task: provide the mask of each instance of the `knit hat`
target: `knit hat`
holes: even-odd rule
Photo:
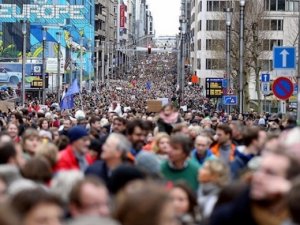
[[[84,137],[88,136],[88,134],[85,128],[81,126],[75,126],[71,128],[68,132],[68,137],[71,143],[72,143]]]
[[[135,163],[138,168],[147,173],[151,175],[158,175],[160,172],[160,162],[158,158],[154,153],[143,151],[141,151],[137,156],[135,160]]]

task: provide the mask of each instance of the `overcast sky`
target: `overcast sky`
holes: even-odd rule
[[[154,21],[154,28],[156,32],[156,35],[175,35],[178,33],[180,8],[180,0],[147,0],[149,7],[152,12]]]

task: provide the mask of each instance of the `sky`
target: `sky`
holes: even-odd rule
[[[179,32],[178,28],[179,26],[180,4],[180,0],[147,0],[147,2],[152,13],[154,22],[154,27],[157,36],[162,35],[175,35]]]

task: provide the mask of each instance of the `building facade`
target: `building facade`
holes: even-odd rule
[[[237,26],[239,26],[239,0],[232,1],[224,0],[192,0],[191,5],[192,9],[191,12],[191,51],[190,56],[192,68],[197,74],[201,80],[201,84],[205,87],[205,78],[215,77],[224,78],[226,66],[225,59],[225,49],[226,25],[224,8],[229,7],[233,7],[233,22],[232,26],[236,26],[233,30],[239,31]],[[279,73],[273,70],[273,56],[272,51],[274,46],[297,46],[298,24],[298,1],[294,0],[257,0],[261,13],[261,19],[257,21],[257,24],[252,24],[252,29],[257,29],[257,36],[261,43],[258,60],[260,73],[270,73],[273,80]],[[259,81],[252,71],[249,81],[250,99],[257,99],[256,85]],[[251,13],[247,13],[247,2],[246,0],[245,13],[245,20],[250,22]],[[238,49],[239,47],[238,43],[232,43],[231,46]],[[286,71],[292,75],[296,71]]]

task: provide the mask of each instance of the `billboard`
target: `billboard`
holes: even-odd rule
[[[0,62],[0,84],[7,84],[15,86],[19,84],[22,80],[22,63],[6,63]],[[26,64],[25,73],[25,88],[28,89],[38,88],[42,88],[42,64],[36,64],[28,63]],[[45,79],[45,87],[48,88],[48,74],[46,74]]]
[[[0,60],[1,56],[20,59],[22,49],[13,49],[16,51],[5,51],[12,48],[17,45],[17,40],[22,40],[22,33],[10,32],[14,29],[7,29],[1,28],[5,26],[20,27],[20,20],[26,20],[28,25],[27,29],[30,46],[27,52],[27,58],[41,59],[44,52],[46,58],[57,58],[59,55],[64,65],[61,69],[61,74],[74,78],[79,76],[81,65],[83,68],[83,78],[87,79],[89,75],[94,76],[93,58],[95,37],[94,31],[95,9],[94,0],[28,0],[23,0],[24,4],[20,4],[20,0],[13,0],[8,2],[12,4],[5,4],[0,0],[0,22],[3,25],[0,26]],[[1,40],[11,40],[11,43],[1,47],[5,42]],[[45,36],[45,50],[43,47],[43,36]],[[10,52],[10,55],[1,54],[1,50],[5,53]],[[80,49],[82,49],[82,61],[80,57]],[[21,34],[21,38],[17,39],[14,37]],[[52,67],[49,72],[56,73]],[[58,52],[58,46],[60,42],[60,52]],[[70,68],[73,68],[71,75]],[[68,79],[64,81],[71,82]]]

